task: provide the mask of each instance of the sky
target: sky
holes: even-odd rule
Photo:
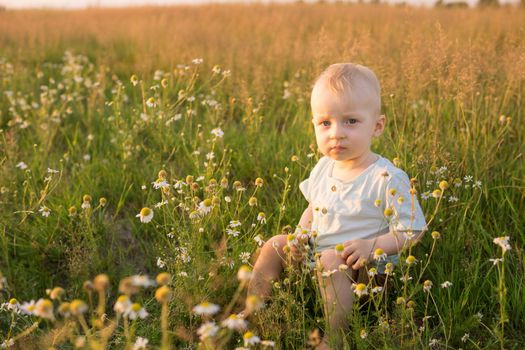
[[[226,2],[258,2],[262,3],[275,2],[290,2],[294,0],[258,0],[254,1],[250,0],[0,0],[0,5],[4,6],[8,9],[40,8],[74,9],[98,6],[103,7],[119,7],[132,6],[155,5],[190,4],[219,3]],[[393,3],[405,2],[409,4],[421,6],[430,6],[438,0],[382,0]],[[520,0],[498,0],[502,3],[518,3]],[[463,0],[471,5],[476,4],[478,0]],[[445,0],[445,2],[451,2],[459,0]],[[313,0],[306,0],[307,3]]]

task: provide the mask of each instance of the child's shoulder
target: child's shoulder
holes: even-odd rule
[[[395,178],[396,179],[401,179],[408,178],[408,174],[403,170],[394,165],[390,160],[378,154],[380,158],[377,162],[373,172],[371,174],[374,178],[383,181],[388,182]]]

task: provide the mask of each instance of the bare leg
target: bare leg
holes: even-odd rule
[[[283,270],[285,265],[285,253],[283,252],[283,248],[287,243],[287,235],[276,235],[266,242],[263,246],[260,254],[254,266],[251,280],[248,286],[248,295],[256,295],[263,300],[267,299],[271,295],[272,282],[278,279],[280,274]]]
[[[346,273],[352,272],[350,268],[347,272],[335,272],[329,277],[322,277],[319,271],[317,275],[325,308],[325,313],[328,323],[328,335],[336,340],[337,348],[342,348],[342,337],[341,332],[347,330],[349,325],[348,318],[351,313],[354,300],[352,289],[352,282]],[[320,261],[324,271],[337,270],[339,265],[345,263],[341,257],[337,255],[333,249],[322,251]],[[319,349],[325,349],[325,347],[319,347]]]

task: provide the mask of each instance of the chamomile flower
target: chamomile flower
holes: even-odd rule
[[[241,252],[239,255],[240,260],[241,258],[242,263],[247,264],[249,263],[249,258],[250,260],[251,254],[248,252]]]
[[[160,272],[156,277],[156,281],[158,285],[167,285],[171,282],[172,278],[172,277],[169,273],[165,272]]]
[[[373,258],[375,259],[373,260],[381,261],[385,260],[387,258],[387,254],[384,252],[382,248],[377,248],[374,252]]]
[[[15,298],[11,298],[7,303],[2,304],[2,308],[4,307],[12,311],[18,312],[20,308],[20,304],[18,302]]]
[[[228,228],[226,228],[226,233],[230,236],[237,237],[240,233],[240,231],[234,229]]]
[[[322,274],[321,274],[323,278],[327,278],[331,276],[336,272],[339,270],[337,269],[333,269],[331,270],[327,270],[322,272]]]
[[[247,326],[247,322],[242,318],[239,315],[233,314],[221,322],[221,325],[231,330],[240,331],[241,331],[245,330]]]
[[[256,295],[249,295],[246,299],[246,307],[249,313],[260,310],[261,309],[265,306],[264,302]]]
[[[355,283],[352,285],[354,293],[359,297],[361,297],[368,294],[368,290],[367,286],[363,283],[355,284]]]
[[[408,265],[412,265],[417,262],[417,260],[413,255],[409,255],[406,259],[406,261],[405,261]]]
[[[198,334],[201,341],[203,341],[208,338],[215,336],[218,332],[219,328],[214,321],[209,321],[204,323],[198,328],[197,333]]]
[[[41,299],[43,298],[39,299],[35,305],[34,314],[38,316],[39,317],[50,320],[54,320],[53,307],[53,303],[48,299]]]
[[[212,69],[213,74],[219,74],[221,73],[221,69],[219,65],[215,65]]]
[[[430,280],[425,280],[423,284],[423,289],[425,292],[429,292],[433,286],[433,282]]]
[[[148,288],[156,285],[156,283],[154,280],[150,279],[148,275],[134,275],[132,276],[131,277],[131,282],[135,287],[139,287]]]
[[[241,226],[241,222],[238,220],[231,220],[229,225],[232,229],[233,228]]]
[[[256,242],[258,246],[262,246],[265,242],[260,235],[258,235],[254,237],[254,241]]]
[[[169,188],[170,186],[168,182],[164,179],[163,179],[160,178],[153,182],[152,183],[152,184],[155,190],[156,189]]]
[[[137,85],[139,81],[137,76],[134,73],[130,78],[130,82],[131,82],[133,86],[136,86]]]
[[[365,329],[363,329],[360,331],[360,335],[361,339],[363,339],[367,338],[368,334]]]
[[[140,213],[135,216],[138,217],[139,217],[141,222],[143,223],[147,223],[151,221],[154,215],[153,210],[147,207],[145,207],[141,209]]]
[[[142,306],[141,304],[137,303],[133,303],[131,306],[124,311],[123,316],[129,318],[130,320],[134,320],[139,318],[141,319],[145,319],[149,314]]]
[[[24,170],[28,168],[27,164],[24,162],[23,161],[19,162],[16,166],[18,168],[22,170]]]
[[[70,304],[70,311],[72,315],[80,315],[88,311],[88,307],[86,303],[82,300],[78,299],[74,299]]]
[[[492,258],[488,260],[490,261],[494,264],[492,265],[496,265],[500,262],[503,262],[503,258]]]
[[[439,183],[439,188],[443,191],[449,187],[449,185],[447,181],[444,180]]]
[[[413,231],[405,231],[404,230],[403,235],[407,240],[412,240],[415,236],[415,235]]]
[[[152,108],[156,107],[156,102],[154,97],[151,97],[146,101],[146,105],[151,108]]]
[[[500,236],[502,237],[497,237],[493,239],[493,243],[500,246],[502,248],[503,252],[504,253],[509,250],[511,249],[511,247],[508,241],[509,241],[509,236]]]
[[[444,288],[450,288],[448,287],[452,286],[452,282],[448,281],[444,281],[446,282],[441,283],[441,287]]]
[[[250,267],[246,265],[242,265],[239,269],[237,275],[238,280],[242,282],[243,283],[249,282],[251,280],[252,276],[252,271]]]
[[[264,212],[260,212],[257,217],[257,222],[258,220],[261,224],[265,224],[266,222],[266,214]]]
[[[204,200],[199,203],[199,212],[205,215],[211,212],[213,208],[213,204],[211,198],[210,200],[209,198]]]
[[[375,286],[377,287],[373,287],[372,290],[371,290],[373,294],[375,294],[380,293],[383,289],[383,287],[381,286]]]
[[[247,331],[249,332],[244,333],[243,338],[244,342],[244,346],[254,345],[260,342],[260,338],[250,331]]]
[[[135,342],[132,347],[132,350],[138,350],[147,349],[147,346],[149,342],[149,340],[145,338],[141,337],[137,337],[137,338]]]
[[[22,314],[29,315],[34,315],[35,313],[36,302],[34,300],[30,300],[32,301],[22,303],[20,307]]]
[[[210,316],[216,314],[220,309],[219,305],[214,304],[206,301],[205,301],[193,307],[193,312],[198,315],[205,316]]]
[[[91,204],[92,198],[90,195],[86,194],[82,197],[83,202],[81,206],[81,208],[85,210],[89,208],[91,208]]]
[[[51,211],[47,206],[41,206],[39,210],[39,211],[43,217],[48,217],[50,215]]]
[[[213,129],[212,129],[210,133],[216,137],[217,138],[222,138],[224,134],[223,130],[220,128],[215,128]]]
[[[385,264],[385,269],[384,271],[386,275],[391,275],[393,272],[394,267],[393,263],[389,262]]]
[[[348,270],[348,268],[349,268],[347,264],[341,264],[338,266],[338,270],[341,272],[345,272],[344,271]]]
[[[155,299],[160,303],[165,303],[169,302],[173,294],[171,290],[167,285],[162,286],[156,290],[155,295]]]

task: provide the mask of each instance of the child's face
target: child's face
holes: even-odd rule
[[[370,151],[372,138],[380,135],[384,127],[385,117],[374,115],[374,101],[367,97],[367,89],[354,89],[360,91],[353,91],[350,99],[321,85],[314,87],[312,93],[311,104],[316,138],[318,147],[323,154],[337,161],[344,161],[354,159]]]

